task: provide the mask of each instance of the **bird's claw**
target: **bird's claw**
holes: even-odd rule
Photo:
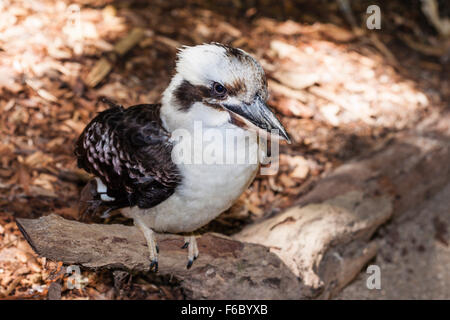
[[[150,264],[150,270],[148,271],[154,271],[156,274],[158,271],[158,263],[157,259],[153,260],[152,260]]]
[[[188,236],[190,237],[185,237],[185,242],[183,246],[182,245],[182,249],[188,249],[188,258],[187,269],[190,269],[192,266],[194,261],[197,259],[198,255],[198,250],[197,243],[195,237],[196,236]]]
[[[190,269],[192,266],[194,261],[197,259],[198,255],[196,256],[195,256],[191,259],[189,259],[186,267],[188,268],[186,269]]]

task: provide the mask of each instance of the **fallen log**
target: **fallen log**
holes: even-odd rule
[[[197,239],[200,254],[190,270],[186,269],[187,251],[180,248],[184,243],[184,237],[175,235],[157,234],[157,242],[160,248],[159,263],[159,275],[172,275],[180,281],[187,299],[297,299],[302,296],[302,284],[276,255],[260,245],[242,243],[217,234],[208,233]],[[40,255],[56,261],[63,261],[66,265],[78,264],[88,268],[104,268],[146,272],[149,268],[148,248],[141,232],[135,226],[88,224],[64,219],[57,215],[52,214],[38,219],[17,219],[17,225],[33,249]]]
[[[319,182],[309,193],[299,199],[296,206],[271,218],[251,224],[234,236],[236,240],[260,244],[270,247],[303,282],[319,298],[331,298],[358,274],[361,270],[377,253],[378,240],[371,239],[378,227],[391,218],[400,217],[403,212],[417,206],[438,191],[450,181],[450,117],[448,114],[432,121],[428,120],[409,132],[400,133],[369,154],[341,166]]]

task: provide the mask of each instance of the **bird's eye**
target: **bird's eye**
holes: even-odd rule
[[[223,98],[225,96],[227,91],[225,87],[219,83],[215,82],[213,85],[213,93],[217,96]]]

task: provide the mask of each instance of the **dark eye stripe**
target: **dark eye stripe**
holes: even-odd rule
[[[193,103],[200,101],[205,97],[211,94],[210,88],[203,86],[195,86],[186,80],[185,80],[174,90],[174,95],[178,102],[180,110],[189,110],[189,109]]]

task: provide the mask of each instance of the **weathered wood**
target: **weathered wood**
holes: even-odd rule
[[[162,234],[157,234],[157,241],[160,248],[159,265],[159,275],[172,275],[181,280],[181,284],[187,297],[193,299],[297,299],[303,297],[301,282],[297,278],[280,260],[277,256],[261,245],[246,244],[215,234],[205,234],[198,239],[200,255],[190,270],[186,270],[187,250],[180,249],[184,242],[182,236]],[[148,248],[141,232],[135,226],[88,224],[67,220],[54,214],[36,219],[17,219],[18,226],[34,250],[40,255],[56,261],[62,261],[66,264],[78,264],[90,268],[101,268],[120,269],[145,272],[149,270]]]
[[[398,217],[405,211],[418,205],[450,181],[450,117],[448,114],[422,124],[407,133],[398,134],[389,141],[364,157],[341,166],[317,184],[313,190],[298,200],[297,206],[268,219],[249,226],[234,236],[235,239],[269,246],[303,282],[319,298],[329,298],[334,295],[358,274],[361,269],[377,253],[377,241],[370,239],[378,227],[389,219]]]
[[[365,198],[364,192],[351,191],[344,194],[318,204],[309,204],[303,207],[294,207],[275,217],[248,227],[234,237],[236,239],[266,245],[283,260],[294,273],[301,278],[306,286],[310,287],[315,294],[327,298],[340,289],[357,274],[366,263],[376,255],[377,244],[369,240],[375,230],[390,218],[393,212],[392,198],[386,196]]]

